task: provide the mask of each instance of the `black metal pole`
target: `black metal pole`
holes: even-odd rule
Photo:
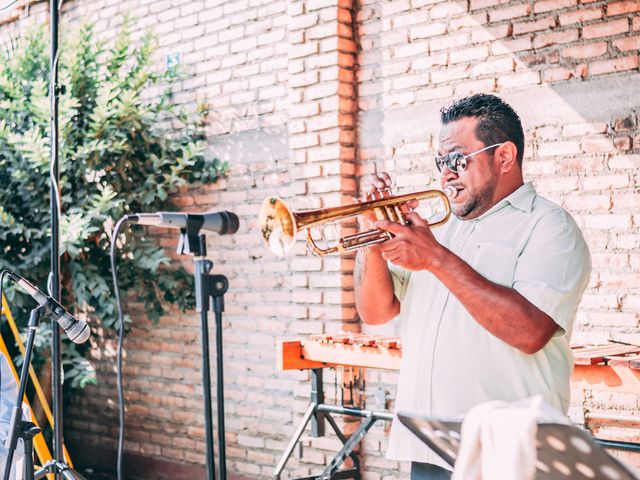
[[[195,282],[197,309],[200,313],[201,325],[202,374],[204,399],[205,432],[206,448],[207,476],[208,480],[215,480],[215,471],[213,437],[212,408],[210,366],[210,356],[208,326],[208,301],[205,301],[205,277],[207,273],[207,261],[203,258],[198,258],[194,261],[195,265]]]
[[[218,422],[217,426],[218,434],[218,454],[219,476],[220,480],[226,480],[226,450],[225,431],[224,408],[224,390],[223,367],[223,353],[222,330],[222,314],[223,306],[220,305],[222,301],[222,297],[214,297],[214,308],[216,319],[216,356],[217,378],[217,414]]]
[[[58,97],[59,93],[57,60],[58,52],[58,23],[59,17],[58,4],[59,0],[50,0],[51,53],[50,64],[50,142],[51,181],[50,194],[51,220],[51,269],[49,281],[49,294],[57,301],[61,301],[60,286],[60,250],[59,241],[60,237],[58,211],[59,213],[59,171],[58,112]],[[53,436],[53,450],[54,460],[64,461],[62,408],[61,343],[60,329],[56,321],[52,320],[51,354],[52,374]],[[54,479],[58,480],[61,478],[56,472]]]

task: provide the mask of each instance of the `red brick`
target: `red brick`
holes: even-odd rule
[[[319,50],[319,46],[317,42],[303,43],[305,44],[294,45],[289,47],[289,58],[299,58],[317,54]]]
[[[428,24],[415,27],[411,28],[409,32],[409,37],[411,40],[427,38],[444,34],[447,30],[447,25],[444,23],[430,23]]]
[[[466,32],[454,35],[449,35],[439,38],[432,38],[429,42],[429,46],[431,51],[438,51],[448,49],[452,49],[462,47],[468,45],[469,41],[469,36]]]
[[[630,229],[632,221],[631,215],[615,214],[609,214],[605,215],[592,215],[585,217],[585,227],[600,230],[607,230],[611,229],[622,230],[626,230]]]
[[[582,28],[582,35],[584,39],[589,39],[610,36],[616,35],[622,33],[628,32],[629,28],[629,24],[628,19],[620,19],[614,21],[586,26]]]
[[[533,40],[533,48],[541,48],[552,45],[558,44],[569,43],[578,40],[578,30],[572,29],[573,30],[568,30],[536,35]]]
[[[469,77],[469,71],[468,66],[459,66],[461,67],[449,68],[443,70],[433,71],[431,75],[432,81],[434,84],[448,82],[450,81]]]
[[[558,64],[560,57],[559,51],[546,51],[546,52],[530,55],[524,55],[516,59],[516,70],[520,71],[526,69],[530,69],[535,66],[542,65],[548,68],[553,64]]]
[[[416,90],[416,101],[427,101],[435,99],[447,99],[453,97],[453,88],[450,84],[437,87],[431,87],[423,89]]]
[[[499,26],[477,29],[473,29],[471,35],[471,42],[475,44],[476,43],[492,42],[492,41],[504,38],[511,36],[512,32],[512,25],[509,23],[498,25]]]
[[[387,16],[399,13],[400,12],[405,12],[410,10],[411,6],[408,0],[397,0],[392,2],[384,4],[381,9],[382,16]]]
[[[392,58],[402,58],[415,56],[422,55],[427,55],[429,50],[427,42],[419,42],[417,43],[411,43],[406,45],[400,46],[393,48],[392,53]]]
[[[627,188],[630,183],[629,174],[613,174],[611,175],[588,176],[583,181],[583,190],[606,190]]]
[[[570,124],[563,126],[562,131],[562,135],[566,137],[579,136],[590,134],[599,133],[605,133],[607,130],[607,124],[603,122],[599,123],[590,123]]]
[[[473,67],[473,75],[475,76],[488,75],[498,73],[509,72],[514,70],[514,59],[510,57],[506,57],[508,58],[494,59],[485,61],[478,64]]]
[[[620,51],[638,50],[640,49],[640,36],[636,36],[634,37],[629,37],[620,39],[613,41],[613,45]]]
[[[448,28],[448,32],[454,32],[461,29],[466,28],[470,28],[475,29],[482,25],[486,24],[488,21],[488,14],[485,12],[472,15],[465,15],[461,17],[453,18],[449,19]]]
[[[625,117],[620,118],[616,118],[612,123],[613,128],[615,132],[626,131],[631,130],[636,128],[637,124],[635,116],[632,114]]]
[[[309,0],[305,2],[306,11],[312,11],[335,6],[335,0]]]
[[[496,56],[506,54],[511,54],[515,52],[518,52],[531,49],[532,45],[531,39],[527,37],[523,37],[512,40],[507,40],[495,42],[491,43],[491,54]]]
[[[510,88],[523,86],[528,85],[534,85],[539,84],[541,80],[540,76],[540,72],[530,71],[529,72],[517,73],[509,75],[501,76],[498,79],[498,88]]]
[[[615,148],[618,150],[626,151],[631,149],[631,138],[629,137],[616,137],[613,141]]]
[[[576,6],[578,1],[574,0],[545,0],[543,1],[538,1],[534,2],[534,14],[549,12],[554,10],[563,9]]]
[[[350,10],[345,8],[339,8],[338,10],[338,14],[337,19],[339,22],[344,23],[348,25],[350,25],[352,20],[352,14]]]
[[[497,22],[505,20],[527,16],[531,13],[531,7],[527,2],[522,4],[513,6],[497,10],[489,11],[489,22]]]
[[[437,19],[448,18],[448,19],[466,12],[466,2],[463,4],[451,1],[446,1],[448,2],[441,3],[432,7],[429,13],[431,19]]]
[[[422,86],[425,86],[429,84],[429,74],[422,74],[420,75],[406,75],[393,80],[393,90],[401,90],[406,88],[410,88]]]
[[[450,64],[465,62],[471,62],[473,61],[487,58],[489,54],[487,46],[480,46],[471,48],[459,50],[459,49],[452,51],[449,55],[449,60]]]
[[[589,75],[598,75],[622,71],[638,69],[639,63],[638,55],[633,55],[635,56],[623,57],[614,59],[595,62],[589,65]]]
[[[632,19],[632,27],[633,31],[637,31],[640,30],[640,16],[637,16]]]
[[[575,155],[580,153],[580,147],[578,143],[574,141],[556,141],[554,142],[543,143],[539,145],[538,144],[537,155],[541,157],[552,156],[560,156]]]
[[[507,3],[511,0],[471,0],[470,7],[471,10],[483,9]]]
[[[562,50],[562,56],[566,58],[573,58],[580,59],[596,57],[606,54],[607,50],[607,43],[602,42],[583,45],[581,45],[567,48]]]
[[[550,16],[532,21],[516,23],[513,26],[513,35],[518,35],[537,31],[550,29],[554,27],[556,23],[554,16]]]
[[[486,79],[470,81],[465,82],[455,85],[455,96],[459,97],[471,95],[477,93],[487,93],[496,91],[496,78],[486,78]]]
[[[579,10],[572,12],[563,13],[559,15],[559,22],[561,26],[564,26],[575,23],[582,23],[597,19],[603,18],[603,13],[602,8],[595,8],[593,9],[585,9]]]
[[[640,0],[625,0],[614,3],[607,4],[607,15],[610,16],[621,15],[640,11]]]

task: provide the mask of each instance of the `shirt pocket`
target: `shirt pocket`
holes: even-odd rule
[[[486,242],[479,242],[474,257],[473,266],[476,271],[489,280],[495,283],[512,288],[518,255],[514,248],[504,245]]]

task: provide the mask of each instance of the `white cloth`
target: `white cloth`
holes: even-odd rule
[[[543,349],[532,355],[525,354],[489,333],[472,318],[461,303],[429,272],[410,272],[391,266],[395,294],[401,302],[400,328],[403,344],[403,358],[394,410],[421,416],[452,418],[464,415],[477,404],[493,400],[515,401],[539,394],[554,407],[566,413],[569,402],[569,383],[573,362],[569,339],[578,304],[587,285],[591,266],[588,249],[579,229],[571,217],[561,208],[536,194],[532,185],[528,182],[477,219],[466,221],[453,218],[444,226],[433,231],[438,241],[491,281],[515,289],[554,320],[560,328]],[[398,422],[393,421],[387,455],[394,460],[433,463],[446,467],[445,463]]]
[[[535,478],[537,454],[535,441],[538,423],[570,424],[568,418],[556,409],[545,403],[540,395],[526,400],[512,403],[498,401],[486,402],[475,407],[466,415],[462,428],[462,439],[455,465],[452,480],[479,480],[512,479],[531,480]]]

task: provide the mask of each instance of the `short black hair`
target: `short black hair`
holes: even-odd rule
[[[464,117],[473,117],[479,119],[475,132],[477,137],[487,146],[507,141],[513,142],[517,148],[517,161],[522,165],[524,150],[524,134],[520,118],[513,108],[497,96],[488,94],[476,94],[457,100],[440,110],[442,125],[446,124]]]

